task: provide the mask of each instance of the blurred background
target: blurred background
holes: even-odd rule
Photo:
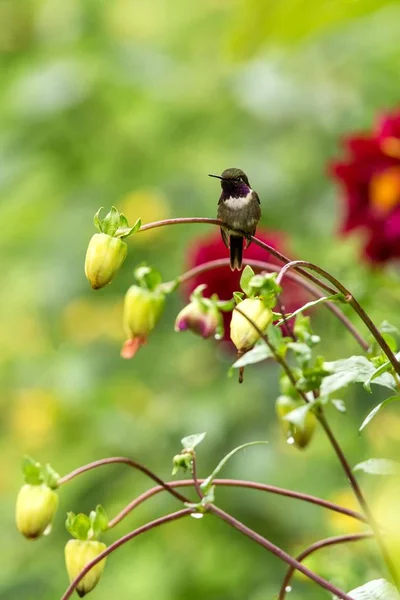
[[[55,600],[68,586],[62,549],[69,537],[64,527],[65,511],[87,512],[100,502],[113,517],[128,501],[151,485],[142,476],[122,466],[106,467],[82,476],[63,488],[51,537],[27,543],[14,528],[14,502],[21,481],[20,460],[26,452],[63,474],[84,463],[107,456],[130,455],[169,480],[172,456],[179,450],[181,436],[207,430],[207,438],[199,450],[199,475],[207,475],[224,454],[241,443],[266,438],[270,445],[250,448],[227,465],[224,475],[289,487],[355,506],[344,476],[321,431],[303,453],[287,445],[273,413],[278,389],[278,370],[268,362],[247,369],[242,387],[226,373],[234,357],[226,349],[188,334],[173,334],[174,318],[185,302],[179,292],[170,298],[159,326],[132,362],[121,360],[123,296],[137,264],[146,260],[169,279],[184,271],[190,247],[214,229],[200,224],[158,229],[129,238],[129,255],[113,285],[94,293],[85,279],[83,266],[87,243],[94,232],[92,217],[99,207],[115,205],[132,220],[140,216],[143,222],[179,216],[215,216],[220,185],[206,175],[235,165],[245,170],[262,200],[264,229],[285,233],[285,249],[291,256],[313,260],[343,280],[379,324],[384,318],[399,326],[400,283],[394,265],[373,266],[360,258],[363,236],[339,237],[343,208],[339,188],[327,175],[329,164],[340,156],[340,137],[371,128],[379,112],[396,109],[400,100],[400,3],[381,0],[205,0],[189,3],[182,0],[111,0],[0,0],[0,202],[2,286],[0,297],[0,348],[1,418],[0,491],[2,495],[0,597],[5,600]],[[121,598],[267,600],[275,597],[286,566],[212,517],[201,520],[190,519],[160,528],[122,548],[110,560],[92,599]],[[357,524],[314,507],[246,490],[217,490],[216,503],[293,554],[321,537],[356,530]],[[378,389],[371,397],[359,386],[344,391],[348,414],[327,413],[352,465],[373,456],[395,458],[399,453],[400,415],[397,406],[389,407],[359,437],[357,428],[372,406],[385,397]],[[372,541],[323,551],[306,563],[346,590],[385,574]],[[322,336],[320,352],[330,360],[360,352],[354,341],[322,307],[312,315],[315,330]],[[174,500],[163,494],[142,506],[104,539],[108,543],[147,520],[178,508]],[[290,598],[328,598],[328,593],[297,577]],[[359,476],[373,504],[381,478]]]

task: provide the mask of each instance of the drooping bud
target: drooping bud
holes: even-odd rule
[[[141,224],[139,219],[133,227],[129,227],[127,220],[124,215],[119,213],[114,206],[111,210],[101,222],[99,216],[101,209],[96,214],[94,218],[94,223],[99,232],[93,235],[89,243],[86,255],[85,266],[85,274],[92,288],[96,290],[102,288],[111,282],[121,267],[127,255],[127,244],[121,239],[127,237],[132,233],[138,230]]]
[[[179,332],[182,331],[190,330],[194,333],[206,339],[212,337],[218,336],[219,330],[222,325],[222,319],[216,307],[211,303],[208,305],[195,298],[179,312],[175,322],[175,331]]]
[[[123,240],[115,238],[103,233],[96,233],[90,240],[86,255],[85,266],[85,274],[92,288],[96,290],[104,287],[111,282],[121,267],[127,255],[127,245]]]
[[[284,395],[282,395],[277,398],[275,407],[277,415],[286,437],[288,443],[300,448],[305,448],[312,438],[317,422],[317,418],[310,408],[310,406],[305,404],[299,399]]]
[[[266,328],[270,325],[273,319],[273,314],[270,308],[266,307],[263,301],[258,298],[247,298],[238,304],[239,310],[246,315],[248,319],[242,315],[238,310],[233,310],[230,329],[231,340],[239,351],[244,351],[252,348],[260,336],[258,332],[250,322],[249,319],[257,326],[260,331],[265,332]]]
[[[65,546],[65,559],[67,571],[71,583],[86,566],[102,552],[108,547],[103,543],[98,541],[88,540],[70,539]],[[104,558],[91,568],[87,574],[81,579],[76,588],[78,594],[81,598],[95,588],[103,572],[105,566],[106,558]]]
[[[124,327],[128,340],[124,345],[120,355],[124,358],[132,358],[138,349],[146,342],[148,334],[153,330],[161,315],[165,304],[165,295],[159,290],[150,290],[133,284],[128,290],[125,296],[124,307]]]
[[[28,484],[24,484],[20,490],[17,498],[16,507],[16,522],[18,530],[28,539],[36,539],[42,536],[50,526],[58,506],[58,497],[56,493],[45,484],[36,485]]]

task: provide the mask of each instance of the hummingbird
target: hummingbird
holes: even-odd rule
[[[219,199],[217,217],[226,225],[221,230],[221,235],[224,243],[230,252],[230,266],[232,271],[236,270],[241,270],[242,266],[243,244],[243,236],[236,233],[238,229],[246,234],[254,235],[261,216],[260,200],[258,194],[252,189],[247,176],[241,169],[235,168],[230,168],[223,171],[221,175],[208,175],[221,180],[222,193]],[[252,239],[247,239],[245,249],[250,245]]]

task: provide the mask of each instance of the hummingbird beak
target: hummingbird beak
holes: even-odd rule
[[[224,178],[218,175],[210,174],[208,176],[216,178],[223,180]]]

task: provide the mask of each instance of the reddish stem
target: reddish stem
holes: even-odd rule
[[[121,546],[136,537],[158,526],[178,519],[191,514],[194,510],[186,508],[176,512],[154,520],[136,529],[117,540],[108,547],[95,558],[87,564],[83,570],[79,574],[71,583],[62,597],[61,600],[68,600],[83,577],[98,563]]]
[[[213,479],[213,485],[219,486],[253,489],[292,498],[311,503],[356,519],[366,523],[365,517],[359,513],[326,500],[307,494],[256,482],[228,479]],[[145,492],[130,503],[117,515],[109,522],[109,528],[115,527],[120,522],[134,509],[151,497],[165,490],[164,486],[156,486]],[[193,486],[193,482],[190,478],[186,480],[180,480],[173,482],[168,482],[168,486],[177,488]],[[197,479],[200,485],[205,479]]]
[[[305,575],[319,585],[338,597],[340,600],[353,600],[350,596],[326,580],[311,571],[294,558],[277,546],[224,511],[218,508],[214,505],[209,505],[209,511],[226,522],[232,527],[236,529],[266,549],[279,558]]]
[[[363,533],[348,534],[327,538],[314,543],[307,548],[296,557],[297,561],[301,562],[311,554],[320,549],[329,546],[349,542],[357,541],[373,537],[373,532],[361,532]],[[278,600],[285,600],[286,593],[292,576],[296,569],[292,566],[290,566],[282,583]]]
[[[338,318],[354,337],[364,351],[368,350],[369,346],[368,342],[364,339],[352,323],[334,303],[327,301],[324,305]],[[179,277],[179,281],[182,283],[187,281],[194,277],[210,270],[225,266],[229,266],[230,262],[229,258],[224,259],[218,259],[201,264],[186,272]],[[325,295],[314,285],[306,280],[301,276],[297,274],[288,272],[287,275],[288,278],[304,288],[315,298],[320,298]],[[279,273],[281,269],[277,265],[268,262],[250,259],[245,259],[243,262],[244,265],[248,265],[258,269],[262,269]]]

